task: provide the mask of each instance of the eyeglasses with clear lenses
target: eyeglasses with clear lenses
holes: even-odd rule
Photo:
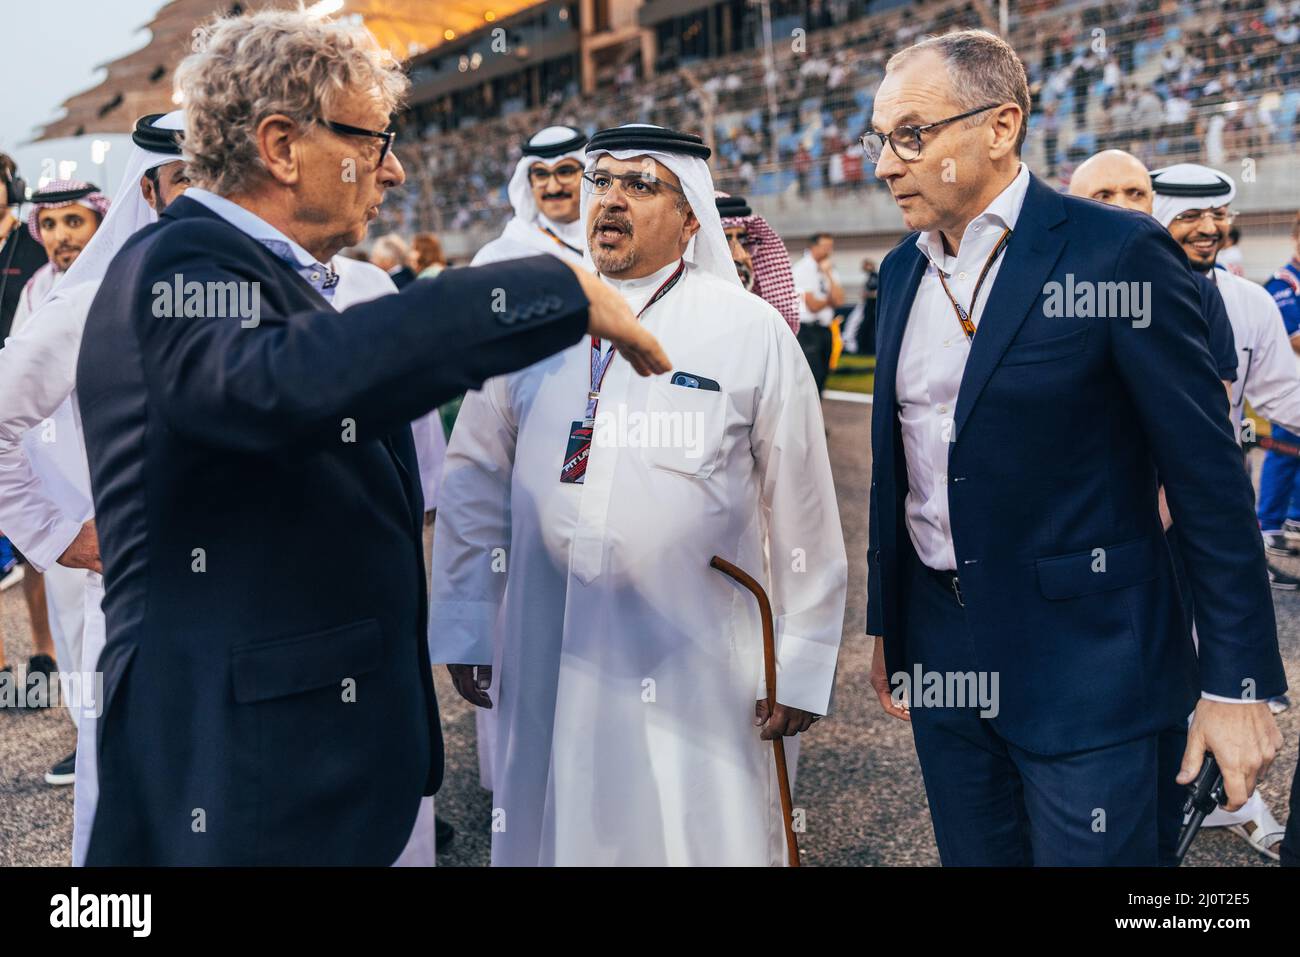
[[[658,195],[659,189],[666,189],[684,195],[684,191],[660,179],[650,172],[635,172],[618,174],[597,170],[583,175],[584,187],[589,193],[598,196],[605,196],[611,189],[616,180],[620,183],[624,195],[633,200],[646,200]]]
[[[553,178],[559,185],[568,186],[577,182],[582,173],[582,167],[574,163],[566,163],[558,166],[553,169],[548,169],[540,165],[533,167],[529,170],[530,183],[534,186],[542,186]]]
[[[1225,207],[1187,210],[1175,216],[1172,221],[1181,225],[1194,225],[1207,216],[1214,224],[1230,224],[1234,219],[1236,214]]]
[[[870,130],[860,136],[860,140],[868,160],[873,163],[877,163],[883,154],[885,143],[889,143],[897,157],[904,162],[914,162],[920,158],[923,146],[922,135],[928,131],[996,108],[1002,104],[992,104],[924,125],[904,125],[886,133]]]

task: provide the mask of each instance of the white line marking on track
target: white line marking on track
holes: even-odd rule
[[[823,394],[824,398],[833,400],[851,402],[863,404],[872,404],[873,400],[872,395],[867,394],[834,390],[826,390]]]

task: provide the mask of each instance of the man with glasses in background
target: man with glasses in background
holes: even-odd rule
[[[1251,490],[1226,413],[1226,395],[1205,342],[1199,291],[1175,242],[1149,216],[1058,194],[1019,161],[1030,107],[1024,68],[1011,46],[985,30],[964,30],[920,41],[889,60],[864,145],[912,232],[882,262],[873,414],[867,633],[877,636],[871,681],[885,711],[911,722],[941,859],[945,865],[1153,865],[1167,857],[1181,822],[1181,790],[1158,783],[1190,783],[1211,749],[1223,769],[1231,809],[1243,805],[1282,742],[1265,700],[1286,690]],[[1156,500],[1159,481],[1186,542],[1187,575],[1197,596],[1199,660],[1186,627]],[[972,680],[992,693],[968,694]]]
[[[541,254],[546,254],[583,267],[586,243],[579,220],[581,187],[587,137],[582,131],[570,126],[549,126],[537,132],[526,141],[507,188],[514,214],[501,235],[481,248],[470,263],[475,266]],[[493,682],[492,665],[448,665],[456,689],[475,705],[477,750],[480,786],[487,791],[493,790],[492,771],[496,737],[496,720],[485,691]]]
[[[498,238],[482,247],[470,263],[474,266],[544,253],[578,264],[583,262],[586,245],[579,217],[581,181],[585,160],[586,135],[576,128],[565,126],[552,126],[540,130],[527,141],[507,188],[514,215]]]

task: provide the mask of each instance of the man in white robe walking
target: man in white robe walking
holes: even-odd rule
[[[803,355],[778,310],[741,288],[723,232],[700,138],[655,127],[629,126],[597,133],[588,145],[583,205],[590,259],[677,362],[671,375],[636,381],[629,366],[589,340],[468,395],[449,445],[432,565],[431,646],[433,662],[496,666],[490,691],[458,686],[467,699],[497,709],[492,861],[494,865],[770,865],[786,861],[770,737],[803,732],[829,708],[843,619],[847,565],[817,392]],[[716,553],[758,577],[773,601],[777,653],[777,707],[767,715],[759,612],[752,598],[707,564]],[[771,552],[771,577],[763,572],[765,543]]]

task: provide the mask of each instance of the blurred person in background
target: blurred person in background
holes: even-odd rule
[[[426,232],[417,234],[413,240],[412,246],[414,258],[414,268],[418,278],[432,278],[436,276],[448,265],[440,242],[435,234]]]
[[[833,264],[834,239],[829,233],[817,233],[812,236],[810,245],[792,269],[800,307],[799,343],[812,371],[819,395],[824,391],[830,368],[834,339],[832,328],[836,311],[844,302],[844,292]]]
[[[1300,554],[1300,457],[1288,451],[1269,449],[1266,454],[1260,475],[1258,515],[1267,550],[1273,554],[1293,557]],[[1291,232],[1294,254],[1265,284],[1265,289],[1272,295],[1280,313],[1291,350],[1300,355],[1300,214],[1296,215]],[[1273,422],[1271,438],[1276,441],[1300,448],[1300,435]]]
[[[412,255],[410,248],[405,241],[395,233],[389,233],[376,240],[370,252],[370,262],[385,271],[399,290],[415,280],[416,274],[411,265]]]

